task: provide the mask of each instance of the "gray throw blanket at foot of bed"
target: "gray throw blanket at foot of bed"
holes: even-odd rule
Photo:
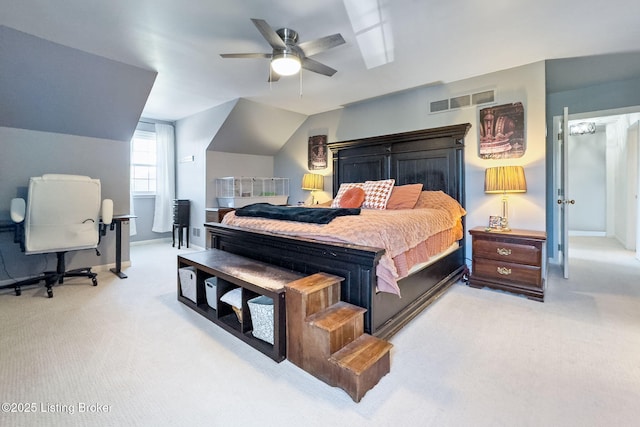
[[[266,203],[257,203],[236,209],[235,216],[257,217],[320,224],[326,224],[330,222],[335,218],[339,216],[352,215],[360,215],[360,208],[319,208],[279,206]]]

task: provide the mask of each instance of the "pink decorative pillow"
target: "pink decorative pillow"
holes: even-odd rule
[[[332,208],[341,208],[340,201],[345,192],[351,188],[357,187],[358,188],[364,188],[364,183],[342,183],[331,205]]]
[[[416,204],[421,193],[422,192],[423,184],[407,184],[409,185],[395,186],[393,188],[390,197],[387,203],[386,209],[390,210],[399,209],[413,209]]]
[[[370,181],[366,181],[364,185],[365,199],[362,205],[362,209],[377,209],[382,210],[386,208],[388,200],[391,194],[395,181],[394,179],[386,179],[388,180]]]
[[[421,208],[429,208],[445,210],[456,216],[463,216],[467,213],[462,206],[453,198],[442,191],[422,191],[414,208],[416,209]]]
[[[340,200],[340,208],[359,208],[365,200],[365,193],[363,189],[359,187],[353,187],[344,192]]]

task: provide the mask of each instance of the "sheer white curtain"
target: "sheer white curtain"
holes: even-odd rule
[[[152,229],[153,232],[168,232],[172,231],[173,217],[173,201],[175,198],[175,170],[174,127],[170,125],[156,123],[155,126],[157,149],[156,191],[154,217]]]

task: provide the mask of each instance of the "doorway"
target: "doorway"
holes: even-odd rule
[[[570,205],[567,224],[569,237],[565,245],[573,247],[574,243],[581,247],[591,243],[596,250],[605,251],[609,248],[618,246],[640,260],[640,237],[638,233],[640,229],[639,202],[638,198],[640,158],[638,151],[640,127],[640,106],[631,108],[573,114],[569,110],[566,171],[568,175],[568,191],[564,198],[575,200],[575,205]],[[560,215],[555,216],[554,225],[559,234],[563,232]],[[558,189],[560,164],[555,167],[554,188]],[[558,144],[554,144],[554,159],[560,159]],[[560,117],[554,117],[554,132],[559,128]],[[565,250],[570,259],[573,255],[568,246]],[[562,258],[562,251],[558,255],[558,263]],[[615,240],[615,244],[605,239]]]

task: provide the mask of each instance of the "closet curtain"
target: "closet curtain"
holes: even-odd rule
[[[154,217],[151,231],[160,233],[172,231],[173,217],[173,201],[175,198],[175,156],[174,127],[171,125],[155,123],[157,151],[156,191]]]

